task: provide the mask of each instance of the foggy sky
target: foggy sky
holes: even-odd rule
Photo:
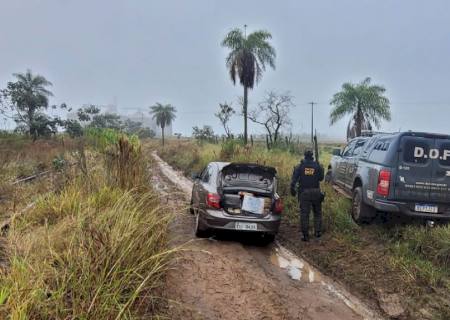
[[[146,109],[155,102],[170,103],[178,108],[178,115],[172,131],[190,135],[194,125],[213,125],[217,133],[224,133],[214,115],[220,102],[227,101],[238,107],[237,98],[244,92],[241,86],[232,84],[225,67],[226,49],[220,46],[221,39],[233,27],[249,26],[249,30],[266,29],[272,33],[277,55],[275,71],[268,69],[259,85],[250,92],[250,108],[260,101],[267,90],[290,91],[297,106],[292,113],[294,133],[310,131],[310,108],[306,102],[316,101],[316,130],[331,136],[344,137],[347,119],[329,127],[330,99],[345,81],[358,82],[370,75],[375,83],[384,85],[392,104],[392,122],[383,124],[383,131],[411,130],[450,133],[450,1],[393,0],[235,1],[193,0],[189,1],[51,0],[0,0],[0,88],[4,88],[14,72],[25,72],[28,67],[54,83],[52,103],[66,102],[70,106],[77,108],[86,103],[107,104],[117,99],[118,105],[126,112],[133,112],[133,108]],[[233,132],[242,132],[242,119],[236,115],[232,121]],[[264,132],[260,127],[251,125],[251,133]]]

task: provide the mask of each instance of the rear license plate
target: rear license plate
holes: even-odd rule
[[[415,211],[419,212],[430,213],[438,213],[438,206],[436,205],[420,204],[416,204],[415,207]]]
[[[256,231],[257,229],[257,225],[256,223],[252,223],[236,222],[235,225],[235,229],[238,230]]]

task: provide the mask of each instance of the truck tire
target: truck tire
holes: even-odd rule
[[[199,214],[198,212],[195,216],[195,233],[196,237],[201,238],[207,238],[209,235],[209,230],[204,227],[200,219]]]
[[[332,183],[332,171],[333,170],[329,169],[326,174],[324,180],[327,183]]]
[[[366,223],[370,223],[376,215],[376,210],[372,207],[364,203],[362,187],[356,187],[353,192],[352,203],[351,214],[354,221],[359,224]]]

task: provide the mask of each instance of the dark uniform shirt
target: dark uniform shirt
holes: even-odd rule
[[[316,161],[308,159],[303,159],[299,165],[295,167],[292,178],[291,183],[291,192],[294,193],[298,182],[299,186],[299,193],[302,193],[306,189],[316,189],[320,188],[320,181],[322,181],[324,177],[324,170]]]

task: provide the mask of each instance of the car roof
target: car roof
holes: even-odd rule
[[[208,164],[213,165],[214,165],[218,167],[219,171],[220,170],[224,167],[230,164],[230,162],[224,162],[214,161],[216,162],[211,162]]]

